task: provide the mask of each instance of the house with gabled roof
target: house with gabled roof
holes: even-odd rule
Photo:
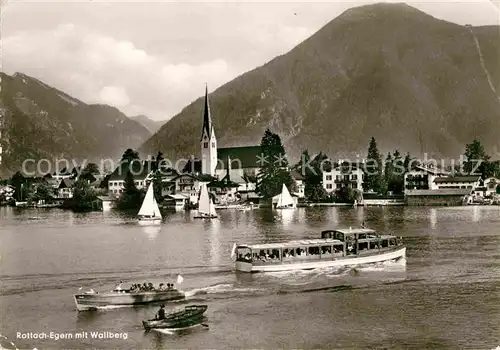
[[[135,184],[138,189],[145,189],[151,178],[152,178],[155,167],[155,162],[152,160],[140,161],[142,160],[134,160],[130,162],[126,161],[122,161],[116,169],[111,174],[108,181],[108,194],[118,195],[123,193],[125,181],[125,178],[128,172],[131,172],[134,179]]]

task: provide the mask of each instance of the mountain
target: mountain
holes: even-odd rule
[[[140,115],[132,117],[129,118],[138,122],[151,132],[153,134],[157,132],[166,121],[159,121],[153,120],[148,117],[144,115]]]
[[[498,26],[478,27],[463,26],[439,20],[405,4],[376,4],[349,9],[285,55],[277,57],[268,63],[242,75],[222,86],[210,95],[212,115],[219,147],[259,143],[265,129],[269,127],[280,135],[289,154],[296,158],[306,148],[312,153],[325,152],[331,157],[354,157],[357,153],[365,157],[370,138],[375,137],[381,151],[408,151],[417,156],[425,152],[432,156],[458,157],[464,149],[465,144],[478,137],[489,151],[500,150],[500,106],[498,94],[500,87],[500,33]],[[199,141],[202,125],[203,98],[199,98],[175,116],[141,147],[141,153],[155,154],[159,149],[172,158],[199,154]],[[481,50],[481,60],[475,37]]]
[[[101,159],[115,159],[121,156],[125,149],[138,147],[151,136],[150,132],[138,122],[131,120],[117,109],[106,105],[89,105],[62,92],[36,79],[20,73],[16,73],[11,76],[1,73],[0,107],[4,118],[2,138],[4,151],[2,165],[3,171],[9,173],[19,170],[24,160],[29,159],[37,160],[44,159],[51,161],[55,159],[74,159],[78,161],[86,160],[100,162]]]

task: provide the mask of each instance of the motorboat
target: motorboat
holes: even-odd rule
[[[165,328],[169,329],[174,328],[174,329],[188,327],[202,322],[203,318],[203,315],[206,311],[208,307],[207,305],[189,305],[184,308],[184,310],[177,310],[171,313],[166,314],[164,319],[157,319],[143,320],[142,323],[145,330],[149,330],[155,328]]]
[[[173,287],[165,288],[149,290],[137,290],[116,288],[113,291],[101,293],[97,292],[92,289],[86,292],[74,295],[74,298],[76,305],[78,311],[84,311],[95,310],[108,307],[139,305],[161,302],[179,300],[185,299],[185,293]]]

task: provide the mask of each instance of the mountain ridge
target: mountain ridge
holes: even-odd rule
[[[467,27],[437,19],[406,4],[374,4],[349,9],[284,55],[276,57],[265,64],[243,74],[212,92],[210,98],[214,125],[219,147],[258,144],[266,127],[280,134],[291,157],[297,158],[303,148],[315,153],[323,151],[332,156],[349,157],[365,153],[371,136],[376,138],[383,153],[397,149],[419,155],[424,153],[438,157],[458,157],[467,143],[478,136],[489,150],[500,149],[499,141],[494,132],[500,128],[500,111],[497,96],[488,91],[487,80],[481,68],[474,40]],[[159,150],[173,158],[199,154],[199,137],[201,130],[202,96],[171,119],[140,148],[142,154],[153,154]],[[488,68],[498,91],[500,79],[500,68],[494,63],[500,61],[500,35],[497,26],[480,26],[472,29],[480,44]]]
[[[78,162],[85,161],[99,162],[104,159],[118,159],[125,149],[137,147],[152,134],[139,123],[130,119],[115,107],[101,104],[87,104],[58,89],[25,74],[17,72],[10,76],[4,73],[0,73],[2,88],[0,92],[0,106],[3,117],[2,143],[4,151],[1,171],[8,174],[20,169],[23,162],[28,159],[35,161],[46,159],[53,164],[58,159],[73,159]]]

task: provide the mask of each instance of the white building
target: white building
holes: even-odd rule
[[[481,180],[480,176],[449,176],[447,177],[439,177],[434,179],[434,185],[432,189],[469,189],[473,191],[480,185],[480,180]]]
[[[435,182],[436,178],[446,177],[449,175],[445,172],[435,168],[417,166],[414,170],[407,172],[404,176],[404,185],[405,195],[408,191],[419,190],[434,190],[440,188]]]
[[[325,161],[323,169],[323,188],[330,193],[340,189],[343,187],[349,187],[363,192],[363,177],[364,173],[363,168],[363,163],[353,162],[348,162],[340,160],[339,162],[334,163],[330,161]]]
[[[108,181],[108,193],[111,195],[118,195],[124,192],[125,177],[130,170],[133,176],[135,185],[139,189],[145,189],[148,183],[152,177],[153,161],[149,160],[143,162],[139,160],[135,160],[130,163],[126,162],[122,162],[113,172],[110,177]]]

